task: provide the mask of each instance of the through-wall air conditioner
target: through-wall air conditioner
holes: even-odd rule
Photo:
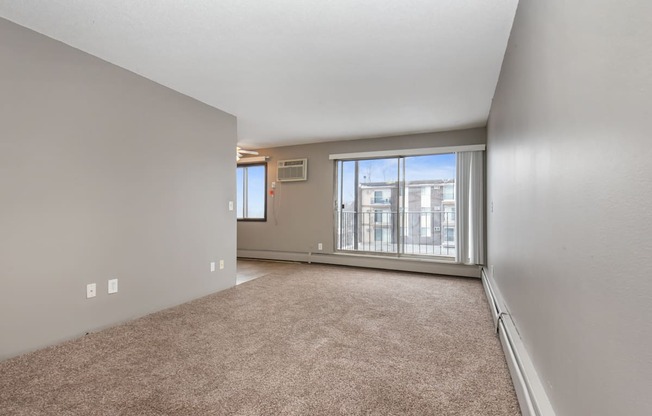
[[[286,160],[278,161],[278,165],[277,180],[280,182],[303,181],[307,180],[307,159],[293,159],[291,160]]]

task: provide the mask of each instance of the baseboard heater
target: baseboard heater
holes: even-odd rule
[[[491,311],[497,333],[501,342],[523,416],[556,416],[539,377],[528,354],[511,317],[506,311],[500,295],[492,281],[488,278],[486,269],[482,269],[482,281]]]
[[[349,254],[316,252],[287,252],[264,250],[256,250],[238,249],[237,256],[243,258],[282,260],[359,267],[413,272],[455,276],[477,278],[481,277],[480,267],[450,263],[439,262],[415,259]]]

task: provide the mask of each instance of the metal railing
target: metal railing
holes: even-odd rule
[[[455,212],[441,211],[406,211],[401,213],[385,210],[373,210],[364,212],[348,211],[337,211],[338,230],[337,234],[338,250],[426,256],[434,256],[455,257],[456,253],[455,236]]]

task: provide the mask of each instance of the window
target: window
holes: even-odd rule
[[[428,213],[422,213],[421,215],[420,222],[421,232],[420,230],[421,236],[422,237],[430,237],[431,235],[431,223],[432,213],[426,212]]]
[[[444,246],[440,233],[433,235],[434,228],[442,226],[442,188],[449,186],[451,197],[455,197],[456,154],[446,154],[337,161],[337,208],[335,225],[338,250],[404,255],[437,256],[452,258],[456,256],[455,248]],[[375,204],[382,204],[389,208],[376,209]]]
[[[442,221],[448,223],[454,223],[455,221],[455,206],[451,204],[446,204],[448,205],[444,205],[444,211]]]
[[[421,189],[421,207],[424,208],[430,208],[431,206],[431,188],[430,186],[426,186]]]
[[[252,164],[250,165],[239,165],[236,172],[237,188],[237,219],[240,221],[266,221],[266,202],[267,164]]]
[[[443,199],[446,200],[453,200],[455,199],[454,190],[454,184],[451,183],[444,186],[443,191]]]
[[[410,149],[333,154],[328,157],[336,162],[334,219],[336,250],[378,253],[396,256],[434,256],[460,264],[475,265],[484,264],[484,144],[425,149]],[[374,212],[374,203],[382,198],[383,224],[371,226],[370,212]],[[382,244],[374,244],[376,228],[382,228]],[[425,187],[430,188],[430,200],[427,204],[427,191],[421,192]],[[422,239],[422,233],[427,235],[430,231],[430,237]]]
[[[453,247],[455,246],[455,229],[451,227],[445,227],[442,236],[444,246]]]

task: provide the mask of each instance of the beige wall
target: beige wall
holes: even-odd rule
[[[495,211],[488,214],[488,259],[495,269],[493,277],[559,416],[594,415],[649,415],[652,408],[652,284],[650,258],[652,251],[652,156],[650,136],[652,113],[652,4],[649,0],[605,1],[521,0],[491,111],[488,130],[488,198]]]
[[[0,214],[0,359],[76,336],[232,286],[235,281],[235,214],[228,211],[228,201],[235,198],[235,172],[236,118],[117,67],[0,18]],[[209,274],[209,261],[226,259],[226,270]],[[119,293],[107,296],[107,279],[119,278]],[[98,283],[98,297],[85,299],[86,283]]]
[[[357,152],[479,144],[485,144],[487,131],[483,128],[456,131],[348,141],[327,142],[316,144],[260,149],[259,153],[270,157],[268,164],[268,189],[272,181],[276,181],[276,165],[279,160],[302,158],[308,158],[308,180],[304,182],[293,182],[277,183],[276,196],[272,199],[268,194],[268,211],[267,222],[238,222],[238,251],[240,255],[262,256],[266,252],[274,258],[297,259],[306,260],[305,253],[317,251],[317,244],[321,242],[323,246],[322,254],[332,254],[334,250],[333,210],[334,206],[334,162],[328,158],[330,154]],[[436,265],[431,265],[421,270],[452,274],[468,272],[468,267],[457,267],[440,268]],[[373,260],[365,260],[364,265],[374,265]],[[377,263],[387,267],[387,261]],[[326,257],[321,256],[322,261],[326,261]],[[477,276],[473,271],[470,275]]]

